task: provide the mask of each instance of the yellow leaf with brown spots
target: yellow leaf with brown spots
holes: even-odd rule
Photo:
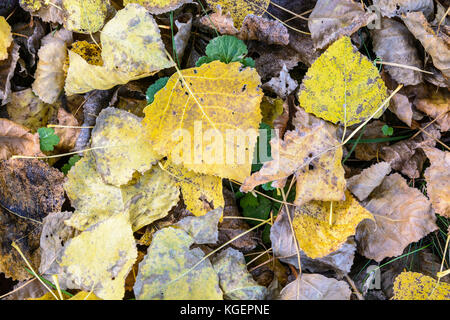
[[[104,0],[86,0],[82,1],[76,0],[63,0],[63,4],[67,17],[65,23],[65,27],[69,30],[81,33],[94,33],[98,31],[103,27],[107,12],[107,7],[110,1]]]
[[[224,14],[228,12],[230,13],[232,17],[234,22],[234,26],[239,30],[241,27],[246,16],[250,14],[261,16],[265,13],[269,6],[271,0],[206,0],[209,6],[215,10],[219,4]]]
[[[13,40],[11,32],[11,28],[4,17],[0,15],[0,60],[5,60],[8,56],[8,49],[10,46]]]
[[[136,3],[146,8],[150,13],[155,14],[161,14],[166,12],[173,11],[181,6],[186,3],[191,3],[193,0],[124,0],[123,5],[125,6],[130,3]]]
[[[394,292],[393,300],[450,300],[450,284],[440,281],[439,283],[431,277],[415,272],[407,272],[405,271],[396,277],[393,288]]]
[[[337,250],[346,242],[348,237],[355,234],[356,228],[361,221],[365,219],[374,219],[371,213],[364,209],[347,190],[345,194],[346,200],[337,202],[312,201],[300,207],[296,208],[293,223],[295,235],[301,249],[305,252],[307,256],[314,259],[323,257]],[[330,223],[330,211],[332,219]],[[332,209],[329,208],[332,204]]]

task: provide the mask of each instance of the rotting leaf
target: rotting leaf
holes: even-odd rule
[[[391,166],[386,162],[382,162],[375,164],[370,167],[363,170],[360,174],[353,176],[347,180],[347,188],[361,201],[365,200],[375,188],[379,186],[387,175],[391,172]]]
[[[192,0],[124,0],[123,5],[125,6],[130,3],[136,3],[146,8],[150,13],[155,14],[160,14],[175,10],[182,6],[183,4],[192,2]]]
[[[236,62],[227,65],[217,60],[199,67],[181,71],[185,81],[181,81],[179,73],[172,75],[166,86],[155,95],[155,101],[144,109],[145,116],[144,123],[149,136],[149,140],[155,151],[163,155],[167,155],[172,162],[178,165],[182,164],[185,168],[200,173],[243,181],[250,174],[252,157],[261,116],[259,105],[263,95],[260,87],[260,80],[255,68],[242,68],[241,64]],[[205,133],[204,143],[192,146],[191,138]],[[237,145],[234,140],[243,136],[245,140]],[[225,139],[230,132],[235,134],[234,139]]]
[[[224,13],[230,12],[234,22],[234,26],[238,29],[240,29],[242,25],[245,18],[250,14],[261,16],[265,13],[270,3],[270,0],[206,0],[209,6],[216,10],[219,5]]]
[[[434,89],[430,90],[430,94],[424,97],[416,98],[414,102],[415,107],[426,114],[435,119],[440,128],[442,132],[449,131],[450,129],[450,95],[448,91],[444,89],[443,91],[440,90],[436,92]]]
[[[222,293],[219,287],[219,279],[209,260],[204,260],[192,270],[191,270],[204,256],[203,251],[199,248],[189,249],[194,241],[184,230],[168,227],[154,233],[152,242],[144,259],[139,265],[139,270],[134,287],[134,292],[137,300],[181,300],[185,299],[194,300],[222,300]]]
[[[172,226],[177,227],[182,229],[188,233],[193,239],[196,244],[215,244],[218,240],[218,223],[222,216],[223,211],[223,207],[219,207],[211,211],[200,217],[190,216],[184,218]]]
[[[432,209],[430,201],[417,189],[408,186],[405,179],[399,174],[395,173],[386,177],[380,186],[373,191],[371,195],[364,204],[364,207],[375,216],[375,223],[371,221],[364,221],[358,227],[356,235],[359,253],[370,259],[373,259],[378,262],[387,257],[395,257],[400,255],[408,244],[419,240],[438,228],[435,222],[436,218]]]
[[[82,1],[74,0],[62,0],[63,6],[66,12],[67,16],[64,24],[67,29],[73,31],[80,33],[94,33],[98,31],[103,27],[107,12],[107,6],[110,2],[106,0],[86,0]]]
[[[263,89],[265,89],[274,92],[279,98],[286,99],[288,95],[289,95],[297,88],[298,84],[296,80],[292,79],[285,65],[283,65],[283,68],[280,73],[278,77],[273,77],[270,81],[263,84]]]
[[[374,0],[373,3],[380,10],[382,15],[391,18],[397,16],[401,16],[410,12],[420,11],[424,13],[428,17],[433,13],[434,9],[433,0]]]
[[[415,272],[408,272],[404,271],[394,280],[394,300],[450,300],[450,284],[441,281],[439,283],[431,277]]]
[[[235,300],[264,300],[268,293],[267,288],[258,284],[248,272],[244,255],[239,251],[232,248],[227,248],[216,255],[212,260],[213,267],[219,277],[219,283],[224,295],[224,299]]]
[[[39,134],[32,134],[29,129],[25,127],[7,119],[0,118],[0,160],[6,160],[14,155],[37,156],[41,156],[45,155],[40,151]]]
[[[367,58],[359,53],[352,45],[349,37],[342,37],[331,45],[310,67],[301,85],[299,96],[300,105],[307,111],[328,121],[349,125],[359,123],[370,117],[380,106],[387,95],[387,89],[376,68]],[[379,111],[373,118],[379,118],[384,110]]]
[[[125,292],[125,278],[133,265],[137,257],[137,250],[128,214],[124,213],[118,213],[86,230],[79,235],[73,238],[65,245],[65,249],[58,261],[63,271],[58,277],[73,282],[73,288],[88,291],[93,291],[97,297],[104,299],[122,299]]]
[[[424,147],[423,149],[430,160],[431,164],[425,171],[424,175],[427,182],[427,194],[431,201],[433,207],[437,213],[450,219],[450,152],[446,151],[442,151],[436,148]]]
[[[340,248],[346,242],[348,237],[355,234],[358,224],[365,219],[369,219],[373,220],[372,214],[361,206],[355,198],[346,190],[344,201],[335,202],[313,201],[296,208],[294,217],[292,223],[298,243],[307,256],[314,259],[324,257]]]
[[[75,128],[80,125],[74,115],[68,112],[63,108],[59,108],[57,112],[56,119],[57,125],[64,126],[69,126],[60,128],[56,127],[55,130],[55,134],[60,138],[60,142],[54,148],[60,152],[66,152],[70,151],[75,148],[76,142],[80,134],[81,130],[80,128]]]
[[[8,56],[8,49],[10,46],[13,40],[11,32],[11,28],[4,17],[0,15],[0,60],[5,60]]]

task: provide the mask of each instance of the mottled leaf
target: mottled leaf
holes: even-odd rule
[[[395,279],[394,286],[394,295],[393,299],[398,300],[450,300],[450,284],[441,281],[439,283],[431,277],[415,272],[408,272],[404,271]]]
[[[320,274],[303,274],[295,280],[287,285],[281,292],[281,300],[349,300],[352,293],[348,285],[345,281],[339,281],[335,279],[326,277]]]

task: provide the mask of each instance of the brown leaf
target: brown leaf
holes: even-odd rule
[[[281,300],[350,300],[351,292],[348,284],[344,281],[339,281],[333,278],[328,278],[320,274],[303,274],[294,281],[288,284],[281,292]]]
[[[0,118],[0,160],[7,160],[13,155],[38,156],[44,156],[40,150],[39,135],[37,134],[31,134],[29,129],[25,127],[7,119]]]
[[[23,280],[31,278],[30,274],[23,268],[24,262],[17,251],[11,247],[11,243],[15,241],[36,271],[40,262],[39,239],[42,226],[42,220],[48,213],[60,211],[65,198],[62,183],[65,177],[59,170],[49,167],[46,163],[35,159],[11,159],[12,160],[0,160],[0,236],[2,240],[0,244],[0,271],[5,273],[5,275],[14,279]]]
[[[433,118],[439,118],[435,122],[439,125],[442,132],[450,130],[450,94],[448,90],[442,90],[436,91],[433,89],[427,97],[416,98],[414,102],[415,107]]]
[[[273,77],[270,81],[263,84],[262,88],[275,93],[279,98],[286,99],[288,95],[289,95],[299,86],[296,80],[292,79],[285,64],[283,67],[278,77]]]
[[[450,152],[428,147],[423,148],[432,165],[426,169],[424,175],[427,182],[427,193],[432,203],[433,207],[437,213],[450,219]]]
[[[432,58],[434,66],[440,70],[447,79],[450,78],[450,38],[442,32],[438,36],[430,26],[422,12],[409,12],[402,20],[411,32],[421,43],[425,50]]]
[[[0,61],[0,100],[2,100],[2,105],[6,104],[9,100],[9,96],[11,91],[11,85],[10,81],[13,76],[16,65],[19,58],[19,46],[14,43],[8,50],[8,58]]]
[[[383,61],[421,68],[422,68],[422,63],[419,57],[415,44],[415,39],[409,31],[403,24],[392,19],[382,18],[380,22],[382,27],[371,30],[372,41],[374,49],[378,57],[382,58]],[[384,65],[384,67],[394,80],[405,85],[415,85],[422,82],[422,73],[406,68]]]
[[[398,118],[410,127],[412,122],[413,117],[413,113],[412,104],[409,100],[407,96],[400,93],[397,93],[391,98],[389,106],[389,110],[395,114]]]
[[[376,15],[373,13],[365,12],[360,3],[349,0],[318,0],[312,12],[309,17],[308,25],[315,47],[319,49],[325,48],[342,36],[349,36],[375,19]]]
[[[75,146],[77,140],[80,134],[81,129],[77,128],[55,128],[55,134],[59,136],[60,142],[54,147],[59,151],[63,152],[67,152],[73,150]],[[66,111],[62,108],[58,108],[57,121],[57,125],[72,126],[79,126],[77,119],[70,113]]]
[[[390,165],[386,162],[380,162],[362,171],[360,174],[353,176],[347,180],[347,188],[361,201],[365,200],[375,188],[379,186],[382,182],[386,175],[388,175],[391,171]]]
[[[374,0],[373,4],[380,9],[382,15],[390,18],[411,12],[420,11],[424,12],[425,15],[428,16],[432,14],[434,10],[433,1],[431,0]]]
[[[431,232],[438,228],[435,222],[436,218],[428,200],[419,190],[408,186],[405,179],[400,175],[396,173],[385,178],[380,186],[374,190],[369,198],[364,205],[367,210],[374,214],[375,222],[366,220],[359,224],[356,235],[356,239],[359,253],[370,259],[373,259],[379,262],[387,257],[395,257],[401,255],[406,246],[421,239]]]
[[[360,160],[368,161],[378,157],[380,151],[382,147],[389,145],[387,142],[382,142],[380,143],[360,143],[356,146],[355,151],[355,157]],[[366,125],[365,129],[362,135],[361,139],[372,139],[384,137],[383,133],[381,129],[385,123],[379,120],[375,120]],[[356,134],[356,139],[361,134],[361,130],[360,132]]]

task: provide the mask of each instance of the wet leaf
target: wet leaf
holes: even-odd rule
[[[40,149],[39,138],[39,134],[32,134],[29,129],[12,121],[6,119],[0,118],[0,159],[5,160],[9,159],[12,155],[39,156],[44,156]]]
[[[244,256],[241,252],[232,248],[228,248],[222,251],[213,258],[212,261],[213,266],[219,277],[219,283],[224,295],[224,299],[235,300],[264,300],[268,293],[267,288],[257,284],[247,270],[246,262]]]
[[[218,240],[218,223],[222,216],[223,210],[223,206],[213,210],[200,217],[190,216],[184,218],[174,225],[174,226],[182,229],[188,233],[193,239],[196,244],[215,244]]]
[[[219,279],[209,260],[205,260],[192,270],[188,271],[193,267],[204,257],[204,253],[199,248],[189,249],[194,241],[184,230],[168,227],[156,232],[153,236],[152,242],[144,259],[139,266],[139,270],[134,288],[134,292],[137,300],[180,300],[184,299],[195,300],[222,300],[222,293],[219,287]]]
[[[435,279],[417,272],[408,272],[404,271],[395,279],[394,286],[394,295],[393,299],[398,300],[450,300],[450,284],[443,282],[438,283]]]
[[[421,239],[431,232],[437,229],[436,218],[428,200],[419,190],[408,186],[405,180],[401,175],[394,173],[385,178],[380,186],[373,191],[371,195],[363,206],[375,216],[375,223],[371,221],[364,221],[358,227],[356,235],[356,239],[358,243],[358,252],[368,258],[379,262],[387,257],[395,257],[401,255],[406,246]]]
[[[216,11],[219,4],[224,13],[230,12],[234,22],[234,26],[238,29],[240,29],[244,20],[247,15],[252,14],[260,16],[264,14],[268,7],[270,2],[269,0],[252,0],[254,1],[246,0],[207,0],[208,5]]]
[[[299,98],[300,104],[306,111],[333,123],[339,122],[348,126],[354,124],[359,123],[370,117],[380,106],[387,95],[387,90],[375,66],[366,57],[361,55],[352,45],[349,37],[342,37],[331,45],[310,67],[302,83]],[[383,112],[379,112],[373,117],[378,118]]]
[[[303,274],[292,282],[287,285],[281,292],[281,300],[349,300],[352,293],[348,285],[345,281],[339,281],[335,279],[326,277],[320,274]]]
[[[8,56],[8,49],[10,46],[13,40],[11,32],[11,28],[4,16],[0,16],[0,60],[5,60]]]
[[[123,5],[125,6],[130,3],[135,3],[139,4],[147,9],[150,13],[155,14],[160,14],[175,10],[182,6],[183,4],[192,2],[192,0],[124,0]]]

